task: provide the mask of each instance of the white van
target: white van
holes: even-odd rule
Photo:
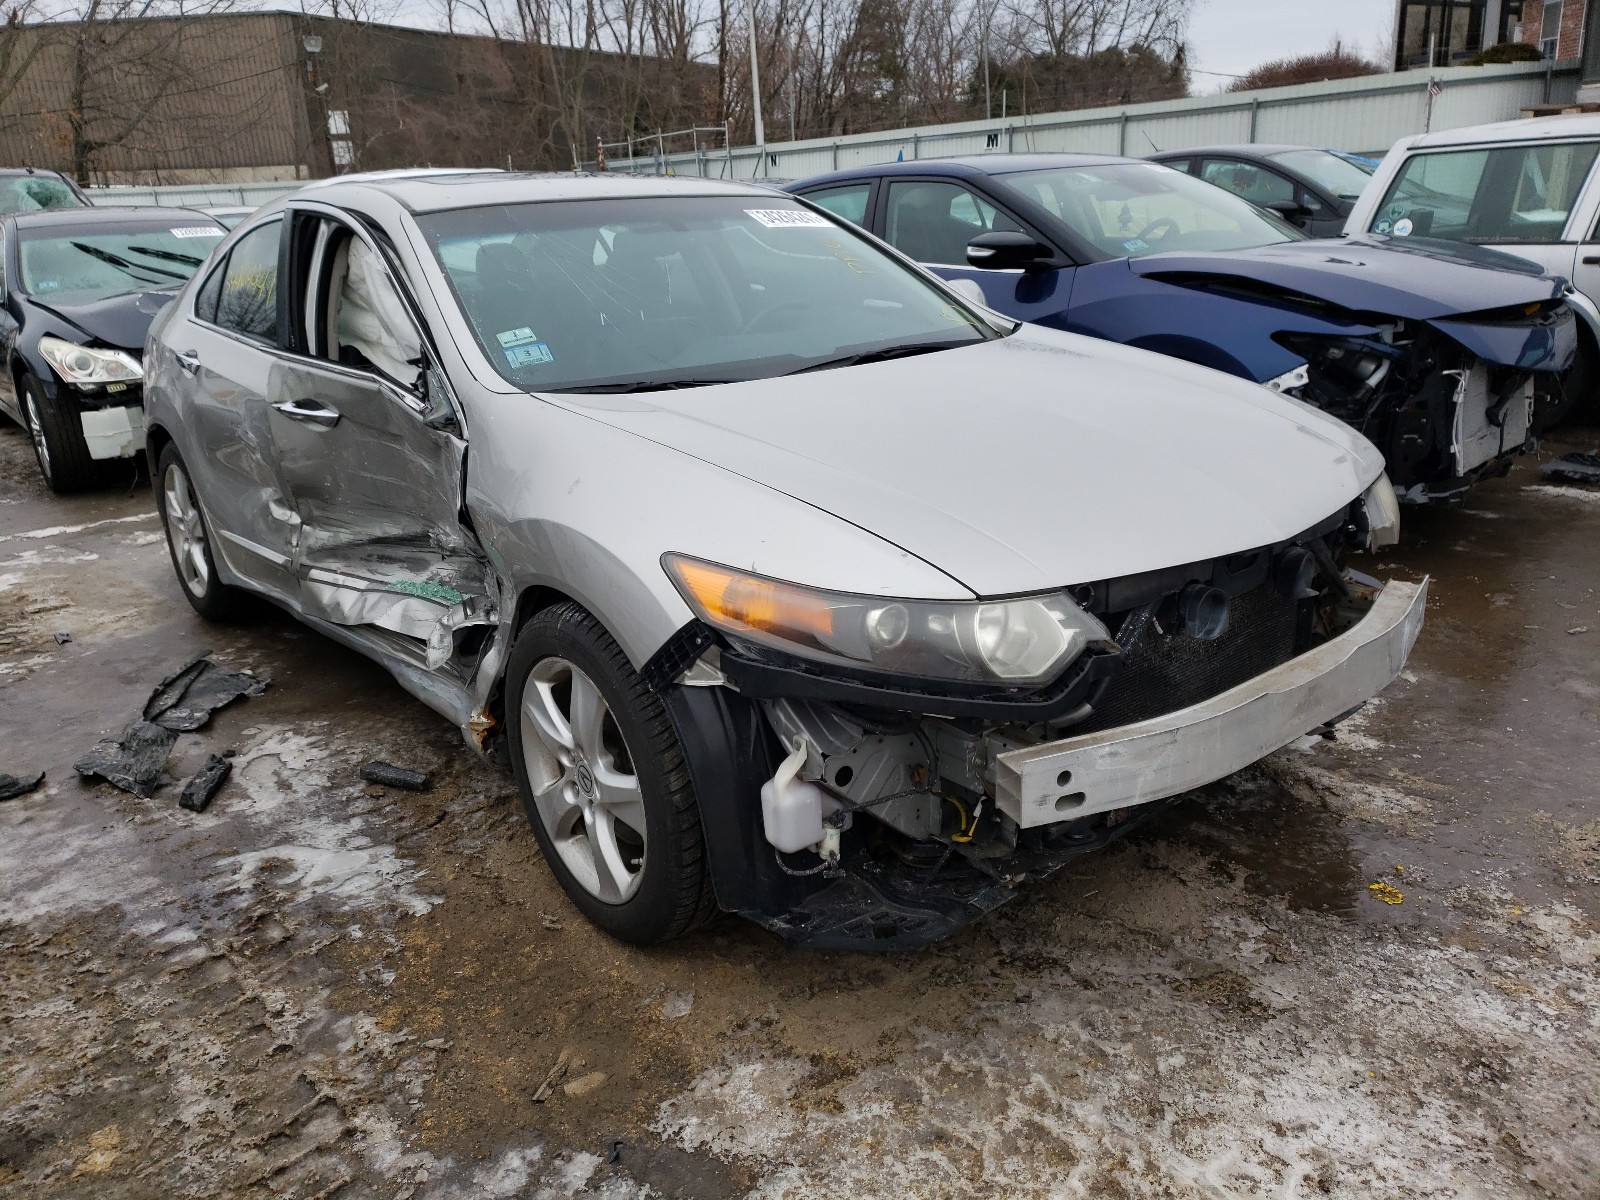
[[[1572,305],[1581,317],[1580,359],[1569,380],[1569,394],[1591,395],[1600,373],[1600,175],[1594,168],[1600,153],[1600,115],[1571,115],[1511,121],[1409,137],[1396,142],[1349,215],[1343,233],[1443,239],[1491,246],[1534,261],[1573,283]]]

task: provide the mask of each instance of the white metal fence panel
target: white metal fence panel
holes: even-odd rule
[[[221,207],[246,206],[258,207],[301,186],[294,182],[255,182],[226,185],[183,185],[136,187],[131,186],[97,187],[88,190],[95,205],[118,206]]]
[[[1525,105],[1571,102],[1579,79],[1576,64],[1521,63],[1412,72],[1138,105],[943,125],[768,145],[764,160],[752,146],[703,155],[675,154],[661,158],[611,159],[611,169],[728,177],[731,157],[733,177],[799,178],[832,170],[897,161],[999,152],[1071,152],[1139,155],[1191,145],[1265,142],[1305,144],[1381,153],[1402,137],[1430,129],[1439,130],[1515,118]],[[1442,92],[1429,103],[1429,81],[1438,81]]]

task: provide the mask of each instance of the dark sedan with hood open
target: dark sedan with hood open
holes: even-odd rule
[[[864,227],[945,278],[974,283],[989,306],[1008,316],[1149,349],[1237,375],[1314,405],[1352,425],[1378,445],[1400,498],[1413,503],[1457,501],[1472,481],[1504,472],[1538,430],[1556,420],[1566,403],[1560,374],[1572,364],[1578,342],[1565,282],[1527,261],[1480,247],[1381,237],[1316,242],[1271,213],[1193,177],[1154,163],[1108,155],[998,155],[860,167],[787,185],[790,190]]]
[[[28,429],[44,481],[56,492],[76,491],[100,481],[107,460],[134,459],[144,447],[142,354],[150,323],[227,232],[214,218],[191,210],[164,208],[61,208],[0,217],[0,253],[5,285],[0,311],[0,348],[7,368],[0,375],[0,410]]]

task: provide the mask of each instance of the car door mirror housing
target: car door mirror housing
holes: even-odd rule
[[[1310,214],[1311,210],[1297,201],[1293,200],[1273,200],[1264,202],[1261,207],[1278,214],[1291,221],[1302,219]]]
[[[1056,265],[1056,254],[1029,234],[1015,231],[999,231],[979,235],[968,242],[966,254],[969,266],[982,269],[1021,269],[1027,271],[1045,270]]]

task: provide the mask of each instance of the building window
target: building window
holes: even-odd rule
[[[1557,55],[1560,33],[1563,4],[1563,0],[1544,0],[1541,23],[1540,40],[1540,49],[1543,56],[1553,58]]]

